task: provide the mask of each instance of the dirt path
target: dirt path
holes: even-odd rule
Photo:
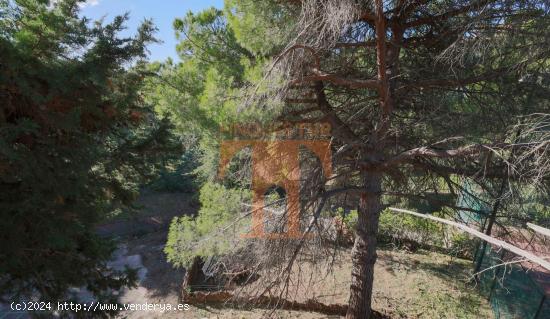
[[[120,298],[121,303],[143,304],[148,303],[159,303],[176,305],[178,301],[178,290],[185,271],[175,269],[167,262],[163,251],[170,223],[174,217],[188,214],[191,215],[195,213],[197,208],[193,203],[193,195],[188,193],[166,193],[146,192],[136,201],[136,206],[140,207],[138,212],[117,217],[113,222],[103,224],[98,227],[99,235],[119,238],[121,244],[113,256],[113,260],[109,264],[116,269],[122,269],[126,266],[138,269],[138,284],[136,288],[123,291]],[[163,313],[159,311],[126,311],[119,314],[117,318],[170,318],[168,313]]]

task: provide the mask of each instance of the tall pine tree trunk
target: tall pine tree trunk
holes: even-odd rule
[[[356,233],[356,237],[352,253],[352,266],[350,292],[349,306],[346,317],[348,319],[371,319],[371,308],[374,277],[374,267],[377,257],[376,253],[379,218],[382,209],[381,200],[381,187],[382,175],[379,170],[363,171],[364,185],[365,189],[361,196]],[[371,148],[379,154],[370,154],[366,157],[378,158],[384,146],[384,142],[390,126],[390,120],[393,109],[393,104],[390,84],[387,74],[388,70],[386,45],[387,39],[386,22],[382,0],[375,0],[375,20],[377,67],[379,86],[378,91],[382,113],[380,125],[373,133],[369,140]],[[398,51],[393,50],[391,55],[394,62],[392,68],[397,68]],[[401,30],[396,30],[398,34],[402,34]]]
[[[365,192],[362,194],[359,208],[355,242],[352,251],[352,267],[349,306],[346,318],[349,319],[370,318],[374,273],[374,266],[376,261],[377,233],[380,213],[382,208],[381,203],[381,174],[378,172],[367,172],[364,178],[365,184]]]

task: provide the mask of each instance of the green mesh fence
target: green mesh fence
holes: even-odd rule
[[[550,319],[550,294],[544,292],[542,285],[535,281],[532,275],[519,264],[513,264],[503,265],[504,261],[512,257],[503,250],[496,251],[486,243],[480,242],[474,256],[474,264],[481,272],[478,276],[478,283],[481,293],[488,298],[497,319]],[[463,222],[472,226],[479,225],[482,232],[485,227],[485,218],[489,209],[477,197],[470,183],[466,181],[463,186],[464,190],[456,203],[461,207],[467,207],[482,213],[477,213],[469,211],[459,211],[457,217]]]
[[[484,224],[484,217],[487,213],[489,208],[481,202],[478,198],[473,195],[475,193],[470,183],[467,180],[463,185],[463,190],[460,194],[457,203],[458,207],[466,207],[483,213],[478,213],[467,210],[459,210],[457,216],[460,221],[468,225],[472,224],[472,223],[480,225]]]
[[[527,271],[517,264],[502,265],[507,256],[504,251],[495,251],[489,244],[485,250],[479,249],[476,258],[482,258],[481,263],[483,272],[479,274],[478,279],[479,287],[482,294],[488,298],[492,306],[496,319],[506,319],[511,318],[516,319],[550,319],[550,302],[540,286]]]

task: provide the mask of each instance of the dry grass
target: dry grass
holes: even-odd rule
[[[454,258],[434,252],[420,251],[413,253],[385,248],[378,251],[378,259],[375,270],[374,308],[383,313],[391,313],[393,318],[493,318],[488,301],[478,294],[475,287],[470,287],[465,283],[469,277],[472,266],[470,261]],[[179,288],[182,278],[182,272],[173,269],[166,261],[162,251],[166,238],[166,227],[160,227],[157,231],[127,240],[129,254],[141,254],[144,266],[148,270],[146,279],[137,288],[125,294],[122,302],[133,303],[177,303]],[[311,274],[313,268],[303,263],[300,268],[300,284],[291,285],[288,298],[299,300],[314,298],[323,303],[347,303],[350,275],[350,250],[341,250],[331,273],[321,270]],[[268,316],[272,318],[303,318],[308,319],[329,317],[317,313],[290,311],[281,311],[271,312],[260,309],[235,309],[227,307],[219,308],[209,307],[201,308],[192,306],[189,311],[164,313],[156,312],[136,312],[120,314],[119,318],[201,318],[264,318]],[[181,213],[189,209],[186,195],[171,194],[153,198],[142,198],[146,216],[153,216],[164,219],[177,212]],[[292,280],[297,283],[297,271]],[[174,205],[169,210],[164,205]]]
[[[384,314],[397,318],[493,318],[489,303],[480,296],[475,287],[471,287],[467,283],[471,275],[472,266],[471,261],[455,258],[435,252],[423,251],[411,253],[400,250],[384,249],[378,249],[378,259],[375,269],[374,301],[373,308]],[[290,286],[288,298],[301,301],[312,298],[323,303],[347,303],[349,296],[351,258],[349,250],[340,252],[340,262],[335,263],[332,268],[332,272],[318,271],[312,275],[307,264],[302,263],[293,276],[293,282]],[[314,318],[323,318],[323,316],[318,316]]]
[[[470,287],[466,284],[471,266],[471,262],[436,253],[422,251],[414,253],[384,249],[378,251],[379,257],[375,271],[374,308],[383,313],[389,313],[395,318],[493,318],[489,303],[477,293],[475,287]],[[332,274],[315,276],[307,292],[302,284],[296,291],[291,288],[290,295],[297,300],[312,298],[324,303],[346,303],[348,298],[350,270],[349,252],[344,252],[343,261],[335,265]],[[144,264],[149,270],[145,283],[148,289],[147,298],[139,302],[176,302],[179,287],[170,280],[181,280],[181,273],[172,271],[162,258],[162,253],[158,251],[154,253],[142,251],[145,257]],[[291,311],[281,311],[271,312],[260,309],[235,309],[228,307],[207,307],[201,308],[193,306],[190,310],[185,312],[185,318],[264,318],[268,316],[272,318],[328,318],[324,314]],[[143,317],[137,313],[127,318],[181,318],[181,314],[153,314]],[[302,277],[307,278],[308,269],[302,265]],[[143,238],[139,247],[144,250]]]

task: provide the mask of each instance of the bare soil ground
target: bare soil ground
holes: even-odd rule
[[[454,258],[434,252],[420,251],[413,253],[387,248],[383,248],[378,251],[379,258],[375,270],[374,308],[383,313],[391,313],[394,318],[493,318],[492,312],[487,301],[477,293],[476,288],[466,285],[472,265],[470,261]],[[184,271],[175,269],[167,263],[163,252],[169,220],[176,215],[188,214],[193,210],[189,206],[190,198],[189,194],[150,194],[140,200],[143,206],[142,220],[150,220],[151,217],[163,222],[149,233],[140,232],[124,239],[129,256],[140,255],[142,264],[147,270],[146,275],[137,288],[127,291],[122,298],[123,303],[164,303],[177,304],[179,291]],[[143,311],[123,312],[118,318],[259,318],[339,318],[308,312],[284,311],[270,312],[262,309],[244,310],[240,309],[191,306],[188,311],[178,312]],[[350,260],[349,251],[344,251],[340,262],[335,265],[332,273],[326,276],[318,276],[319,280],[306,291],[297,293],[325,303],[347,303],[350,272]]]

